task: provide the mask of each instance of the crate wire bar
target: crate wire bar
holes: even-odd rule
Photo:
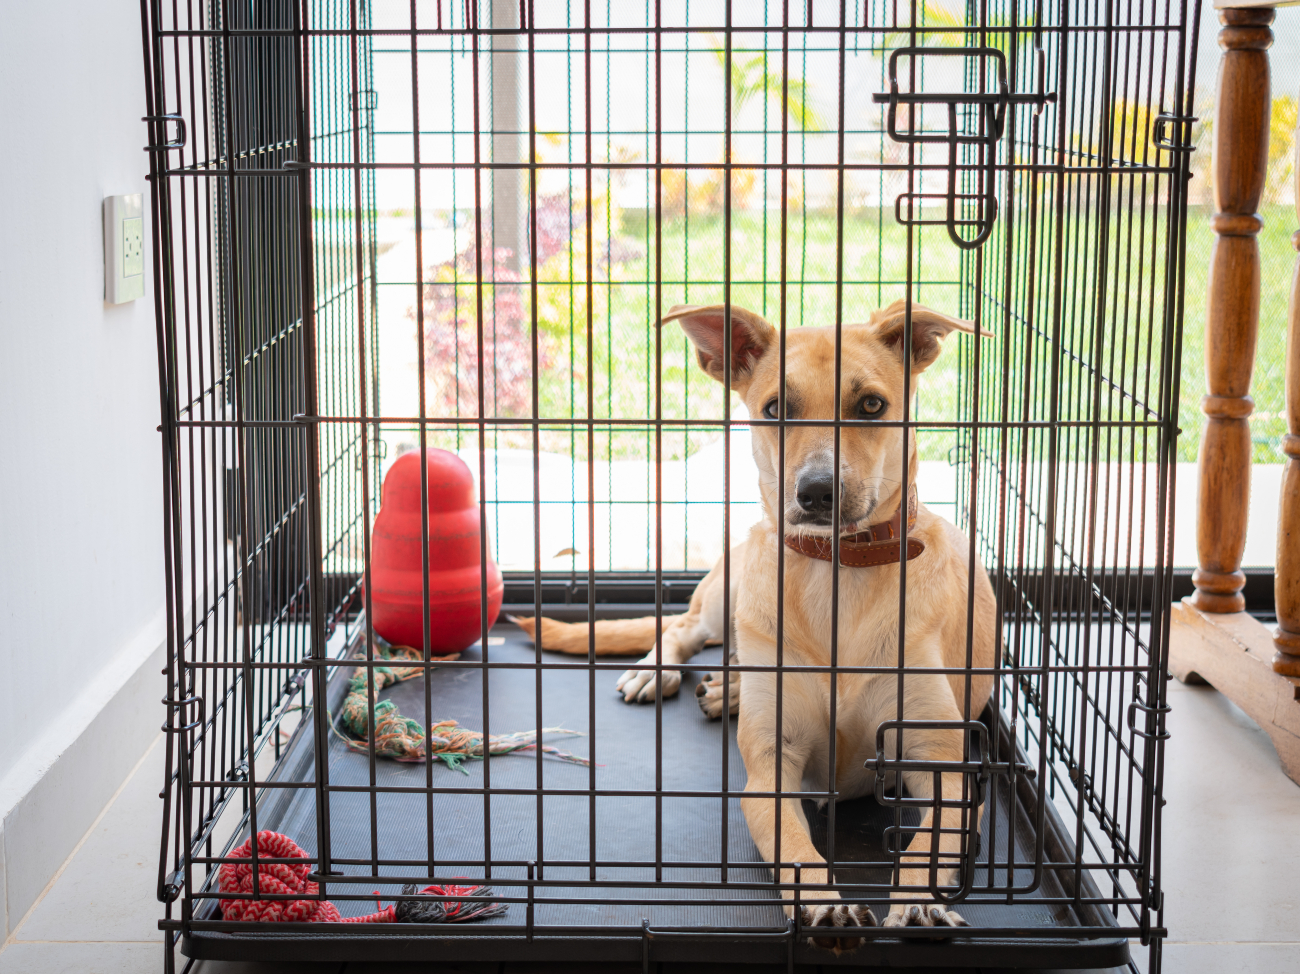
[[[1163,929],[1159,850],[1173,491],[1190,123],[1200,2],[997,0],[961,3],[518,0],[144,0],[143,19],[168,580],[167,755],[158,882],[169,972],[177,955],[235,959],[443,959],[1094,967],[1129,963],[1128,940],[1140,940],[1158,972]],[[507,568],[506,609],[575,619],[679,613],[704,573],[761,516],[747,446],[753,427],[833,426],[836,440],[856,421],[752,418],[699,370],[680,331],[655,325],[674,303],[749,307],[787,334],[807,325],[846,325],[904,296],[976,322],[994,341],[955,337],[919,388],[909,370],[902,436],[915,431],[923,501],[962,527],[993,582],[1000,622],[989,710],[972,713],[968,667],[963,769],[982,769],[983,822],[965,841],[960,937],[932,928],[862,928],[860,950],[838,958],[807,943],[811,932],[780,909],[781,882],[750,841],[739,801],[746,779],[732,721],[708,722],[682,694],[629,708],[609,692],[629,660],[546,654],[503,620],[460,658],[383,694],[426,727],[447,716],[487,732],[538,731],[561,715],[587,768],[535,756],[491,758],[462,776],[439,764],[401,765],[346,748],[334,720],[353,667],[376,667],[367,579],[382,477],[399,453],[438,446],[463,455],[477,480],[482,553]],[[414,882],[490,882],[507,915],[479,925],[242,924],[221,919],[215,877],[230,850],[263,828],[285,831],[309,852],[321,895],[355,917]],[[779,783],[773,796],[800,797],[841,892],[886,908],[915,808]],[[686,667],[743,679],[729,634]],[[873,670],[841,663],[832,638],[829,679]],[[903,565],[898,640],[908,603]]]

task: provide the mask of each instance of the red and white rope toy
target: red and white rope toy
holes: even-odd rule
[[[220,901],[223,919],[237,921],[379,923],[395,922],[395,909],[390,905],[371,915],[344,918],[331,902],[314,898],[320,887],[307,879],[313,864],[261,863],[261,859],[310,859],[305,851],[284,834],[262,830],[257,836],[258,854],[258,895],[301,895],[303,899],[224,899]],[[230,858],[250,860],[246,863],[225,863],[219,869],[219,890],[223,893],[253,894],[252,838],[230,853]]]

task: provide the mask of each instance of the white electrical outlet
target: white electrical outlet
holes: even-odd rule
[[[144,233],[141,194],[106,197],[103,202],[105,277],[104,300],[111,304],[120,304],[138,299],[144,295]]]

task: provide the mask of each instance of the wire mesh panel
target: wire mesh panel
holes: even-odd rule
[[[995,1],[977,3],[475,0],[197,0],[145,6],[169,593],[168,773],[159,881],[169,952],[238,959],[416,959],[1108,966],[1128,963],[1131,938],[1161,958],[1160,789],[1188,165],[1198,4]],[[399,638],[387,610],[395,571],[405,571],[414,629]]]
[[[373,173],[352,163],[372,160],[370,108],[348,94],[366,85],[369,38],[320,38],[311,74],[304,70],[301,9],[294,2],[202,3],[148,9],[145,67],[149,90],[159,361],[163,414],[169,616],[169,770],[158,893],[168,903],[195,880],[195,859],[221,852],[241,817],[256,818],[248,784],[259,788],[258,769],[274,766],[312,678],[304,668],[355,593],[362,555],[355,547],[370,463],[358,431],[328,426],[322,433],[304,419],[322,409],[353,413],[375,408],[373,336],[365,337],[374,313]],[[326,5],[311,15],[338,32],[357,24],[345,6]],[[309,158],[331,165],[306,185],[294,169]]]
[[[962,498],[981,559],[993,572],[1005,624],[999,649],[1001,707],[1020,716],[1023,749],[1047,756],[1045,789],[1075,830],[1075,870],[1096,869],[1097,884],[1141,926],[1159,923],[1159,765],[1164,707],[1162,652],[1173,550],[1170,521],[1182,314],[1185,161],[1190,90],[1183,68],[1196,42],[1170,29],[1179,16],[1191,25],[1200,11],[1126,11],[1122,31],[1114,8],[1072,4],[1046,15],[1063,30],[1055,45],[1029,34],[1036,63],[1069,96],[1044,113],[1008,114],[1007,137],[1022,161],[1005,180],[1002,218],[987,247],[965,258],[966,313],[986,320],[1010,340],[982,362],[965,353],[961,404],[972,424],[961,433]]]

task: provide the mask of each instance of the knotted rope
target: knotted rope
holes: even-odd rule
[[[461,727],[456,720],[442,720],[431,724],[432,734],[426,743],[423,725],[415,719],[402,716],[391,699],[374,704],[375,727],[374,738],[376,756],[407,762],[423,762],[429,755],[444,762],[449,768],[469,774],[462,766],[465,760],[481,760],[485,757],[484,734]],[[420,675],[424,666],[359,666],[352,677],[340,716],[342,725],[352,736],[340,735],[350,750],[369,753],[369,694],[370,672],[374,673],[376,697],[382,689]],[[487,736],[486,755],[501,755],[539,747],[537,731],[523,731],[510,734]],[[377,639],[374,644],[376,654],[386,660],[419,662],[421,652],[411,647],[393,646]],[[567,762],[588,765],[589,760],[541,743],[541,751]],[[581,732],[553,727],[541,729],[541,734],[559,734],[581,736]],[[460,654],[430,658],[439,663],[456,659]]]
[[[315,897],[319,891],[319,885],[307,879],[312,867],[310,861],[298,866],[285,863],[262,863],[261,859],[309,859],[307,853],[287,836],[271,831],[262,831],[257,834],[258,854],[257,876],[258,894],[299,895],[305,898],[288,900],[223,899],[219,902],[225,920],[273,922],[321,922],[372,923],[395,922],[395,910],[392,905],[367,916],[343,918],[332,903]],[[229,858],[250,860],[246,863],[223,863],[219,871],[219,892],[253,894],[252,838],[231,852]]]

